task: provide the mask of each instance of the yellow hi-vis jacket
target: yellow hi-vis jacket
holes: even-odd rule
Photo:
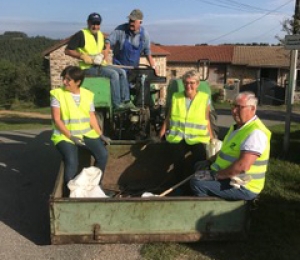
[[[231,165],[235,161],[239,158],[240,154],[240,146],[244,141],[254,130],[258,129],[262,131],[266,134],[268,140],[267,145],[263,153],[257,159],[254,163],[246,173],[252,177],[251,181],[245,185],[245,188],[256,194],[260,193],[264,186],[265,180],[265,172],[266,174],[269,158],[271,133],[261,121],[259,118],[257,118],[251,122],[238,131],[234,137],[229,140],[229,136],[233,130],[233,126],[232,125],[228,133],[225,137],[221,148],[215,162],[211,165],[211,169],[216,171],[224,169]]]
[[[72,135],[82,138],[84,136],[91,138],[98,138],[99,136],[94,129],[91,128],[90,123],[90,106],[93,101],[94,95],[92,92],[83,88],[80,88],[80,104],[81,105],[77,106],[70,92],[65,90],[65,88],[58,88],[50,91],[50,95],[56,98],[60,102],[60,106],[61,118],[65,125]],[[63,140],[68,142],[73,143],[71,140],[61,133],[53,122],[53,133],[51,139],[55,145]]]
[[[88,54],[86,55],[94,56],[102,52],[102,51],[104,47],[104,38],[103,34],[99,31],[97,33],[97,41],[96,41],[94,36],[90,31],[89,29],[82,29],[83,34],[84,34],[85,41],[85,45],[83,48],[79,48],[76,50],[83,54]],[[79,65],[81,69],[87,69],[91,67],[92,65],[84,63],[84,61],[79,61]],[[103,65],[107,64],[103,61],[102,64]]]
[[[208,121],[206,118],[206,113],[208,102],[209,97],[206,93],[198,92],[192,102],[190,107],[187,112],[186,105],[186,100],[184,92],[173,93],[172,100],[172,104],[170,118],[170,127],[169,132],[166,138],[168,142],[173,143],[178,143],[184,139],[187,144],[191,145],[199,143],[209,143],[210,135],[208,129]]]

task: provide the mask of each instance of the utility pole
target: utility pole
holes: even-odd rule
[[[288,91],[286,92],[287,98],[286,112],[285,131],[283,148],[284,154],[287,154],[289,148],[290,132],[291,115],[292,109],[292,105],[294,102],[294,95],[296,82],[297,74],[298,53],[298,49],[293,49],[295,50],[291,50],[290,67],[289,83],[288,87]],[[296,0],[295,5],[295,10],[293,28],[293,34],[295,35],[299,34],[300,18],[300,0]]]

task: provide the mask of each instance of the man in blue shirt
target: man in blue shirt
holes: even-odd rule
[[[150,47],[150,38],[148,32],[141,26],[143,19],[143,13],[138,9],[134,9],[128,17],[129,21],[116,27],[116,29],[110,34],[108,38],[105,42],[106,47],[106,51],[112,49],[114,54],[113,61],[114,64],[131,66],[138,67],[141,54],[145,55],[151,67],[155,69],[155,63],[152,57]]]

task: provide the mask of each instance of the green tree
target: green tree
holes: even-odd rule
[[[3,105],[7,105],[12,103],[15,96],[15,88],[14,81],[16,77],[15,65],[8,61],[4,60],[0,61],[0,104]]]
[[[36,55],[28,62],[28,66],[31,70],[31,89],[30,93],[33,98],[32,102],[37,105],[40,106],[45,106],[49,105],[49,97],[50,81],[48,73],[48,63],[45,62],[44,58],[40,55]]]
[[[286,19],[282,22],[281,23],[282,27],[281,31],[285,32],[285,35],[292,35],[294,31],[294,27],[296,31],[299,31],[299,23],[297,23],[294,18]],[[281,43],[279,44],[283,44],[285,43],[285,39],[277,35],[274,37]]]
[[[49,105],[49,90],[50,82],[48,74],[48,68],[42,55],[43,51],[56,43],[59,40],[54,40],[43,37],[28,37],[25,33],[19,32],[6,32],[2,35],[0,35],[0,105],[10,103],[16,100],[20,101],[31,102],[39,106]]]

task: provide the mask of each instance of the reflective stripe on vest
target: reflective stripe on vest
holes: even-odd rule
[[[79,106],[76,105],[71,93],[63,88],[59,88],[50,91],[51,96],[54,96],[60,103],[61,119],[64,123],[67,129],[70,131],[71,135],[81,137],[85,136],[91,138],[98,138],[99,136],[90,126],[90,106],[93,101],[94,94],[88,90],[80,87],[80,102]],[[55,145],[63,140],[72,143],[72,141],[63,134],[57,128],[53,122],[53,133],[51,139]]]
[[[267,142],[266,147],[262,154],[257,159],[246,173],[252,177],[252,180],[244,187],[252,192],[257,194],[263,189],[265,180],[265,174],[267,170],[269,160],[271,132],[264,125],[258,117],[256,119],[237,131],[237,132],[229,141],[228,139],[230,135],[233,131],[233,125],[230,129],[228,133],[224,139],[223,144],[215,162],[212,164],[211,169],[217,171],[228,167],[239,158],[240,154],[240,146],[245,140],[254,130],[258,129],[262,131],[266,134],[267,138]]]
[[[177,122],[172,120],[170,122],[170,126],[173,127],[185,128],[184,127],[199,129],[200,130],[205,130],[207,126],[205,125],[200,125],[193,123],[185,123],[185,124],[181,122]]]
[[[183,91],[178,93],[174,93],[172,99],[172,105],[170,119],[170,130],[167,136],[167,141],[171,143],[178,143],[184,139],[187,144],[208,143],[210,138],[208,127],[208,121],[206,118],[206,113],[208,101],[208,95],[202,92],[198,92],[192,102],[190,107],[187,112],[186,105],[186,99]]]
[[[236,162],[236,158],[232,156],[228,155],[227,155],[221,151],[220,151],[219,155],[221,159],[222,158],[224,160],[230,161],[232,164],[235,160]],[[260,161],[258,160],[254,162],[254,165],[259,166],[268,165],[269,160]]]
[[[92,56],[96,55],[102,52],[102,51],[104,47],[104,38],[103,34],[99,31],[97,33],[97,42],[94,36],[90,31],[89,29],[83,29],[82,31],[84,35],[85,42],[85,46],[83,48],[79,48],[77,49],[80,53],[85,54]],[[81,69],[87,69],[91,67],[93,65],[87,64],[85,64],[84,61],[79,61],[79,65]]]

